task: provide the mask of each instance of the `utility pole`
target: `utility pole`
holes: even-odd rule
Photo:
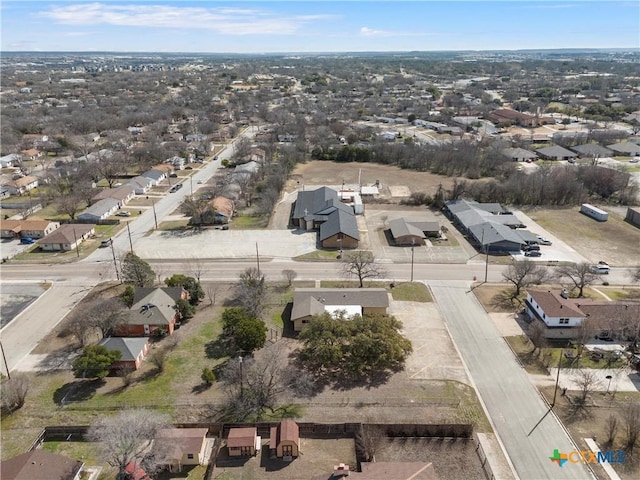
[[[77,258],[81,257],[80,256],[79,249],[79,247],[76,234],[75,227],[73,229],[74,241],[76,246]]]
[[[7,378],[10,380],[11,379],[9,367],[7,361],[5,354],[4,349],[1,342],[0,343],[0,350],[2,353],[2,355],[3,359],[7,374]]]
[[[414,254],[415,240],[412,240],[411,253],[411,273],[410,282],[413,282],[414,278]]]
[[[241,356],[239,356],[240,373],[241,387],[240,393],[240,397],[243,398],[243,357]]]
[[[131,234],[130,229],[129,222],[127,222],[127,227],[128,235],[130,246],[130,250],[132,254],[134,253],[133,250]]]
[[[118,269],[117,262],[113,245],[113,241],[111,238],[111,248],[114,265],[114,267],[117,279],[120,283],[120,277]]]
[[[259,257],[258,244],[256,241],[256,251],[257,267],[257,271],[259,277],[260,275],[260,262]]]
[[[155,200],[152,200],[152,206],[154,218],[155,227],[156,231],[158,228],[157,217],[155,207]]]

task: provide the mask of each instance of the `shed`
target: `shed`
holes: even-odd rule
[[[270,436],[269,447],[271,456],[280,458],[297,457],[299,453],[300,440],[299,435],[299,428],[296,422],[290,419],[284,419],[276,426],[270,428]]]
[[[257,436],[257,427],[247,427],[245,428],[230,428],[227,440],[227,445],[229,456],[235,457],[242,456],[254,456],[258,450],[260,437]]]

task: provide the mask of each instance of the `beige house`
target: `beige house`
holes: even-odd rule
[[[36,239],[45,237],[60,227],[60,223],[35,217],[24,220],[0,220],[0,238],[24,238],[28,237]]]
[[[254,456],[260,444],[260,438],[257,434],[257,427],[247,427],[245,428],[231,428],[228,435],[227,441],[227,445],[229,456],[233,457],[246,456]]]
[[[208,428],[167,428],[159,431],[154,442],[154,448],[160,456],[162,464],[167,465],[171,472],[176,471],[181,471],[184,465],[196,465],[205,464],[207,459],[207,438]]]
[[[301,331],[314,315],[320,315],[326,312],[333,314],[337,312],[345,312],[349,316],[356,315],[365,315],[386,314],[389,304],[388,292],[383,288],[299,288],[295,290],[291,318],[294,325],[294,331]]]
[[[74,249],[88,238],[95,234],[95,224],[63,224],[58,229],[44,237],[37,242],[41,250],[46,251],[70,251]]]
[[[296,422],[290,419],[283,419],[278,426],[271,427],[270,432],[270,436],[269,447],[271,456],[280,458],[287,457],[297,457],[299,454],[300,439],[299,434],[299,428]]]

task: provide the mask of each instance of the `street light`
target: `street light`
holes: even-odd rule
[[[610,390],[610,386],[612,378],[613,378],[612,375],[607,375],[605,378],[609,380],[607,389],[606,394],[608,394]]]

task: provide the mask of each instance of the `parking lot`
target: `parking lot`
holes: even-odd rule
[[[21,244],[19,239],[3,239],[0,244],[0,253],[2,259],[7,259],[12,258],[16,255],[28,249],[34,245],[26,244]]]

